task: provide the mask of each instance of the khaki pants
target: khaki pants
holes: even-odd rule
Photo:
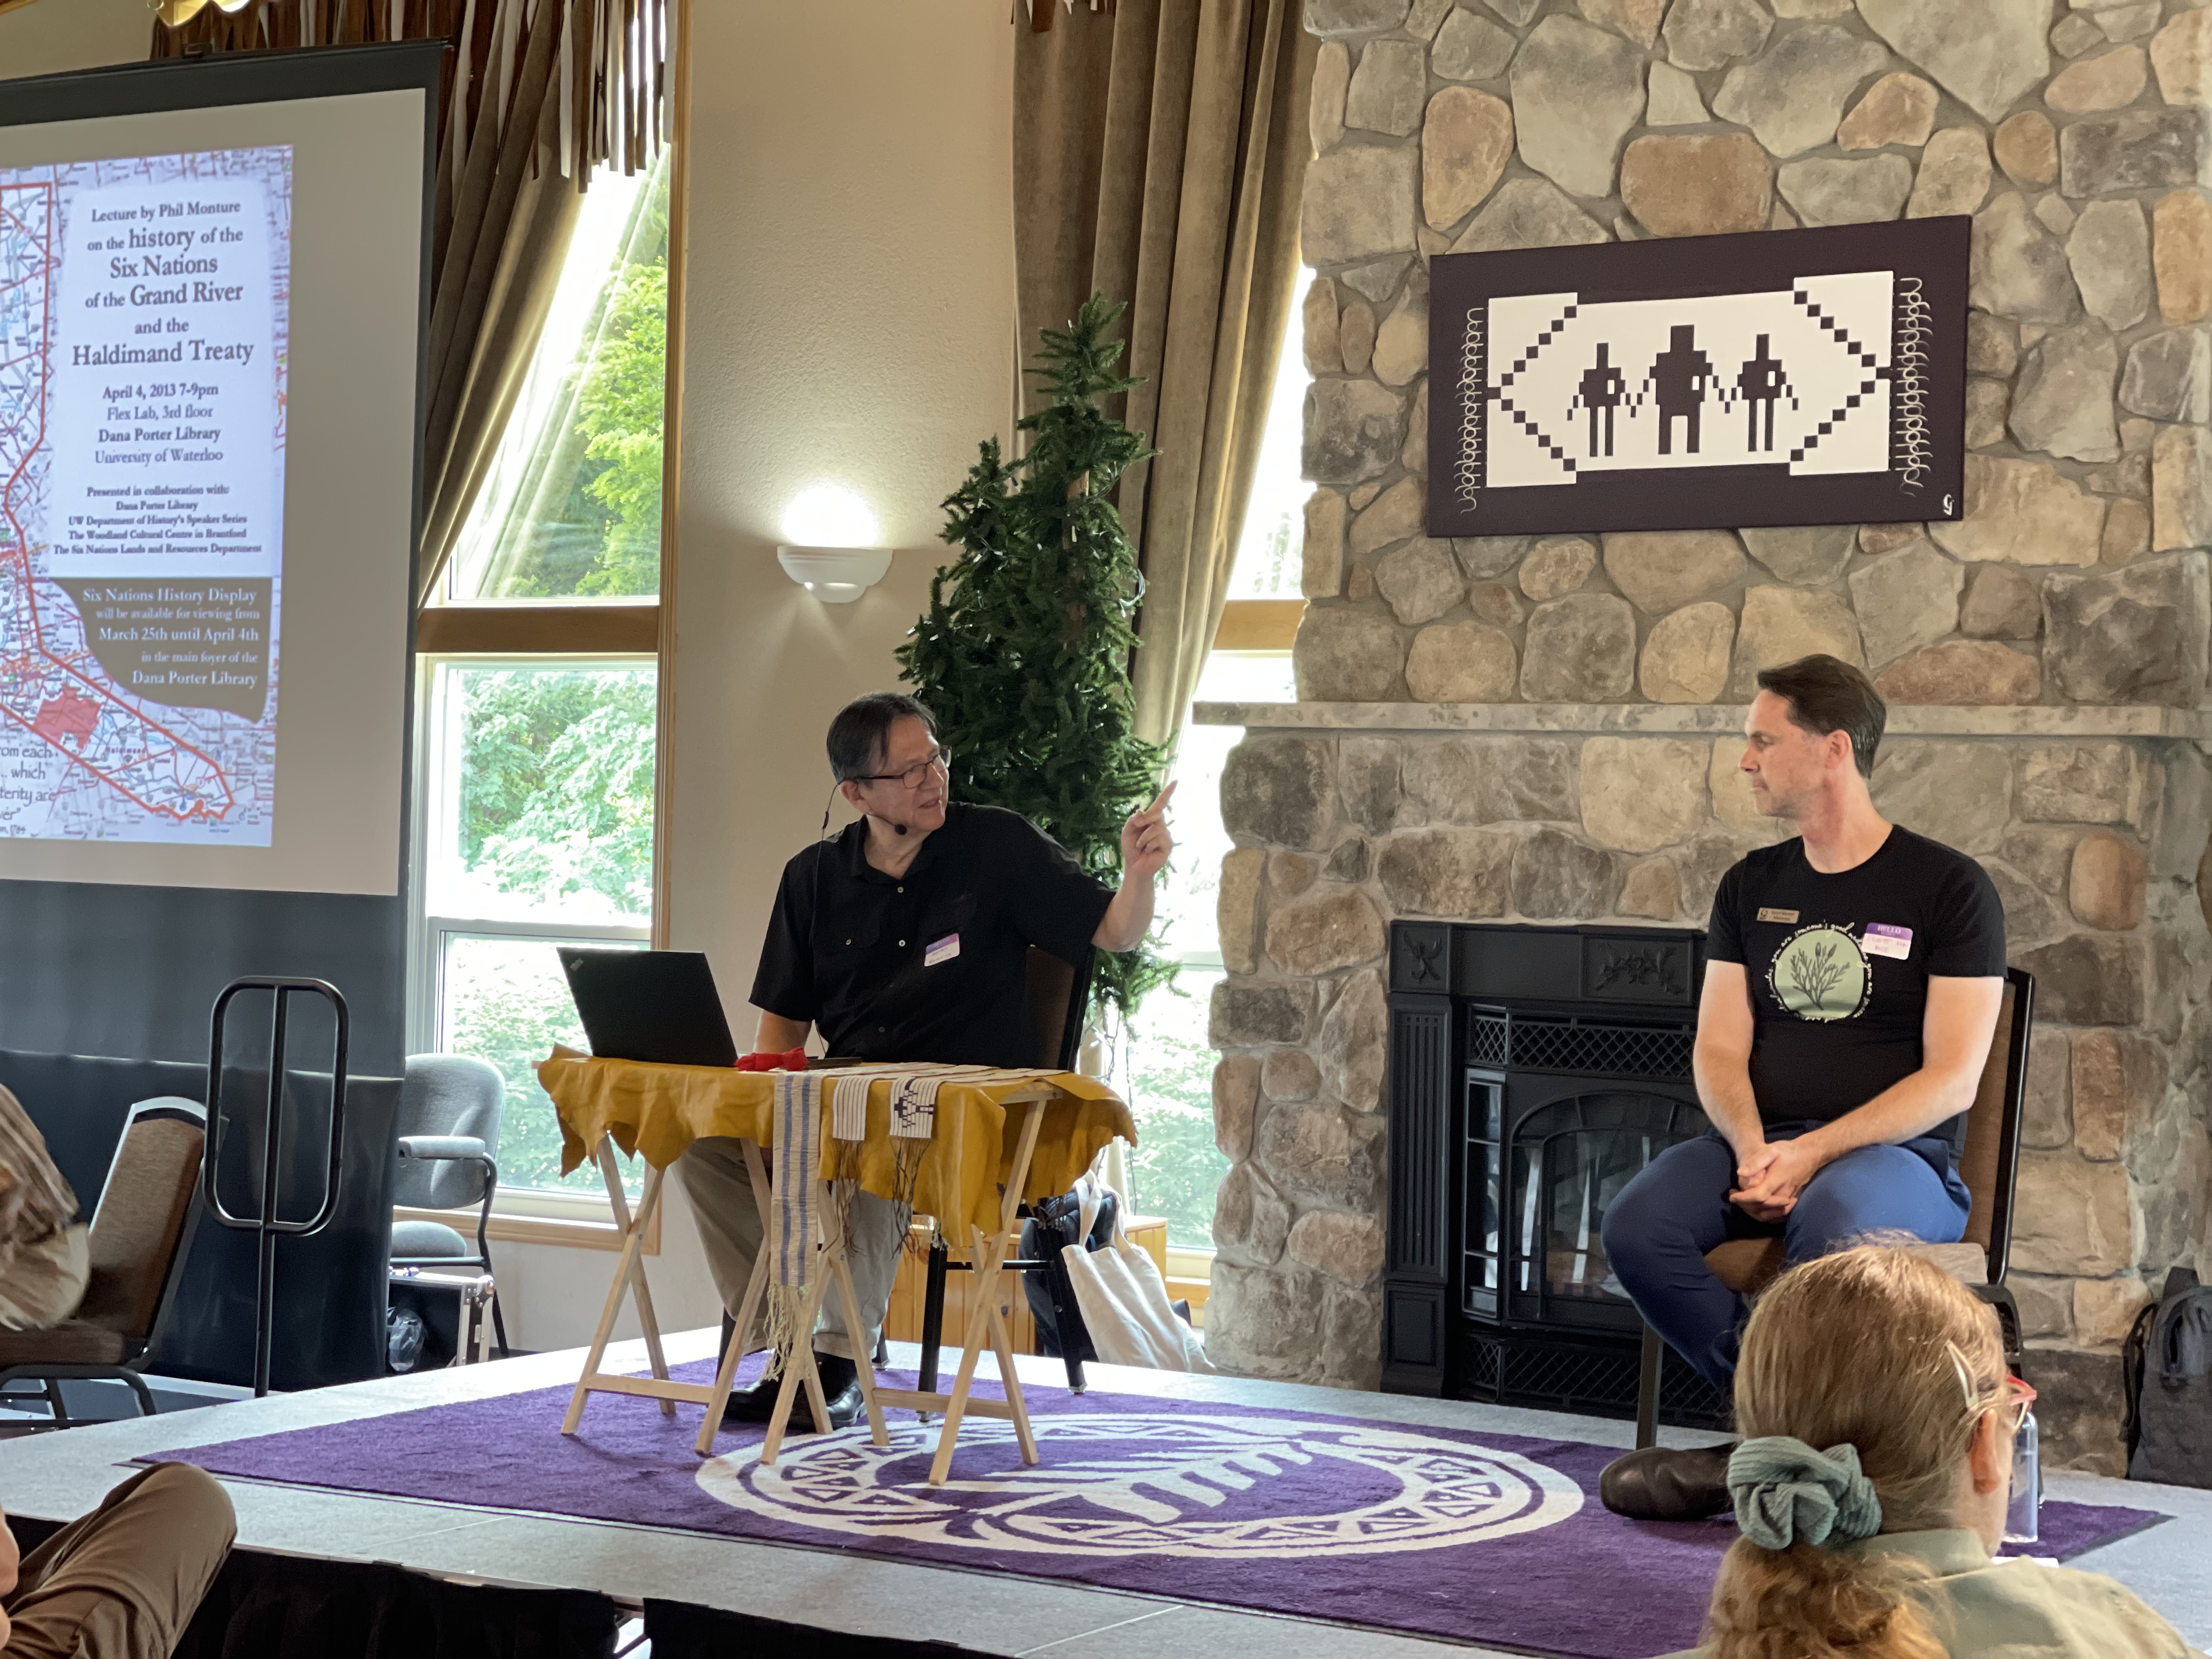
[[[735,1317],[763,1245],[764,1231],[740,1139],[710,1136],[695,1140],[675,1169],[693,1208],[709,1268],[726,1310]],[[854,1200],[849,1247],[847,1255],[861,1316],[866,1326],[858,1353],[872,1354],[882,1330],[903,1240],[897,1206],[873,1195],[860,1192]],[[817,1352],[855,1358],[854,1335],[847,1330],[841,1297],[833,1284],[825,1296],[814,1346]],[[763,1322],[758,1313],[744,1344],[746,1352],[766,1345]]]
[[[0,1629],[0,1652],[8,1659],[168,1659],[225,1558],[235,1533],[232,1505],[220,1484],[197,1467],[171,1463],[145,1469],[111,1492],[96,1510],[64,1527],[22,1562],[15,1588],[0,1601],[7,1619]]]
[[[51,1328],[70,1318],[82,1300],[88,1278],[88,1228],[73,1224],[38,1243],[20,1247],[0,1271],[0,1330],[33,1330]]]

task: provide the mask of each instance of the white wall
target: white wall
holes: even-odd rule
[[[930,576],[944,556],[938,503],[957,485],[984,436],[1012,437],[1012,32],[1004,0],[864,0],[833,6],[762,0],[696,0],[685,370],[672,778],[671,945],[708,952],[741,1044],[753,1036],[745,1004],[780,869],[817,831],[830,783],[821,746],[830,715],[852,696],[896,684],[893,651],[926,603]],[[868,501],[896,555],[890,577],[853,605],[823,605],[784,576],[773,555],[786,505],[819,481],[846,484]],[[613,1269],[607,1252],[495,1245],[511,1340],[538,1350],[587,1341]],[[660,1256],[648,1267],[665,1328],[713,1323],[720,1311],[681,1196],[672,1180]]]
[[[0,15],[0,77],[39,76],[147,58],[155,21],[144,0],[35,0],[34,3]]]

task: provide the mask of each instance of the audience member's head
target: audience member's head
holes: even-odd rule
[[[1968,1528],[1994,1552],[2002,1536],[2014,1419],[1995,1313],[1948,1273],[1899,1249],[1874,1244],[1830,1255],[1784,1273],[1758,1303],[1743,1334],[1734,1392],[1738,1425],[1746,1437],[1730,1458],[1729,1481],[1743,1534],[1725,1557],[1708,1615],[1708,1639],[1717,1659],[1941,1659],[1945,1650],[1906,1592],[1918,1571],[1893,1554],[1850,1547],[1877,1534]]]
[[[1758,692],[1746,721],[1747,747],[1742,763],[1759,810],[1769,816],[1797,819],[1824,793],[1841,788],[1863,790],[1870,776],[1886,721],[1886,705],[1863,672],[1833,656],[1816,653],[1758,673]]]

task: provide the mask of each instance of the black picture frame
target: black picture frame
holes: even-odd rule
[[[1437,256],[1431,261],[1428,533],[1437,538],[1954,520],[1961,516],[1970,217],[1960,216],[1861,225]],[[1591,310],[1623,302],[1705,300],[1736,295],[1827,329],[1852,383],[1838,382],[1831,362],[1820,395],[1802,403],[1809,423],[1838,385],[1831,425],[1840,426],[1878,381],[1887,381],[1887,465],[1856,471],[1804,471],[1789,459],[1577,469],[1583,427],[1565,428],[1563,419],[1589,420],[1588,455],[1611,454],[1615,402],[1650,422],[1636,434],[1665,443],[1677,420],[1654,389],[1644,408],[1630,386],[1655,386],[1656,362],[1592,363],[1607,375],[1602,452],[1597,410],[1568,416],[1554,373],[1539,423],[1512,404],[1510,388],[1565,324],[1579,317],[1573,345],[1586,350]],[[1858,342],[1828,318],[1796,279],[1888,274],[1889,340]],[[1526,482],[1530,468],[1493,457],[1491,422],[1510,418],[1505,435],[1570,475],[1558,482]],[[1775,393],[1722,391],[1719,384],[1770,359],[1762,334],[1757,359],[1710,366],[1717,396],[1764,400],[1771,443]],[[1499,301],[1538,295],[1558,297],[1552,308],[1498,307]],[[1862,419],[1853,435],[1862,452],[1875,441]],[[1540,313],[1559,319],[1532,336],[1527,319]],[[1831,427],[1814,424],[1806,433],[1808,450]],[[1524,355],[1493,362],[1492,343]],[[1765,379],[1778,385],[1779,362],[1767,365]],[[1693,416],[1681,436],[1695,448]]]

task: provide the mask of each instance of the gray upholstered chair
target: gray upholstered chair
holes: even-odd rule
[[[132,1106],[106,1175],[88,1234],[89,1273],[85,1294],[75,1315],[55,1328],[0,1332],[0,1397],[22,1398],[5,1392],[19,1380],[40,1382],[57,1429],[70,1425],[59,1382],[70,1379],[119,1381],[131,1389],[143,1414],[152,1415],[156,1408],[142,1372],[151,1338],[168,1297],[195,1202],[205,1139],[206,1113],[198,1102],[164,1097]]]
[[[392,1241],[392,1267],[428,1268],[475,1267],[495,1279],[489,1253],[488,1221],[497,1185],[496,1158],[504,1096],[504,1082],[497,1070],[483,1060],[454,1054],[430,1054],[407,1057],[397,1124],[398,1159],[394,1204],[428,1210],[476,1210],[474,1248],[454,1226],[421,1218],[394,1222]],[[496,1292],[492,1312],[500,1353],[509,1350]]]

